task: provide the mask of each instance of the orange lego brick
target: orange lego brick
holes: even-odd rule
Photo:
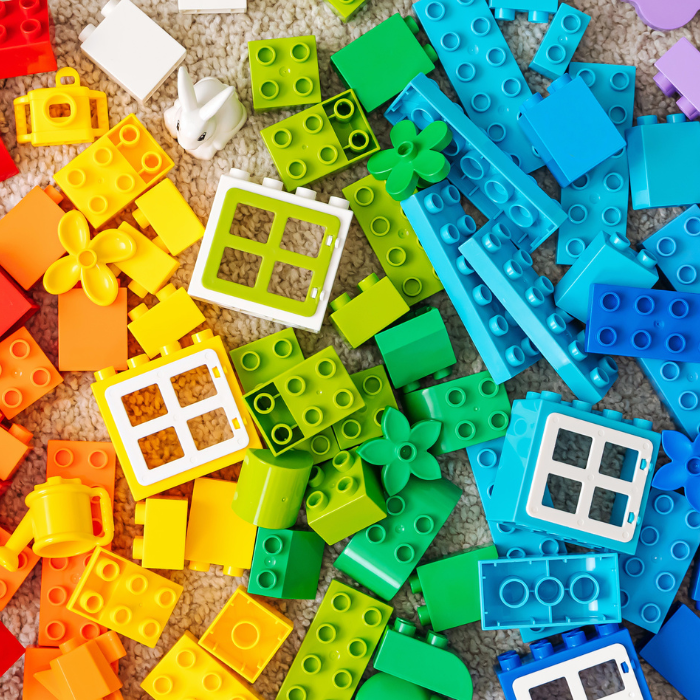
[[[0,611],[4,608],[27,577],[34,567],[40,558],[28,546],[19,554],[19,566],[17,572],[11,572],[0,566]],[[4,546],[10,538],[10,533],[0,527],[0,546]]]
[[[120,289],[116,301],[108,306],[98,306],[87,297],[82,288],[75,288],[66,293],[58,295],[58,370],[63,371],[95,371],[112,365],[119,371],[127,369],[128,349],[127,318],[127,289]]]
[[[14,474],[18,468],[32,449],[30,443],[33,437],[32,433],[22,426],[17,424],[12,424],[8,430],[0,425],[0,480],[9,480]]]
[[[43,190],[39,187],[34,188],[11,210],[0,221],[0,264],[26,291],[39,280],[51,264],[66,252],[58,239],[58,222],[65,212],[57,205],[63,200],[63,196],[50,186]]]
[[[25,328],[21,328],[0,343],[0,412],[9,420],[63,382],[63,378],[50,362],[35,340]]]
[[[50,670],[50,662],[61,655],[61,651],[57,648],[46,648],[35,646],[29,646],[25,652],[24,668],[23,691],[22,696],[23,700],[56,700],[55,696],[50,693],[35,677],[36,673]]]
[[[254,682],[269,662],[293,629],[292,621],[260,598],[249,594],[244,586],[240,585],[200,639],[200,645],[226,664],[248,681]]]

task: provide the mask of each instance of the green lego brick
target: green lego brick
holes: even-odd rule
[[[276,455],[297,446],[305,439],[313,436],[365,406],[364,402],[333,347],[328,347],[276,377],[269,382],[247,393],[243,397],[255,422],[263,434],[270,450]]]
[[[353,299],[347,292],[329,303],[332,311],[330,319],[334,327],[353,348],[357,348],[396,321],[410,309],[387,276],[380,280],[376,274],[372,273],[358,284],[361,293]]]
[[[376,335],[375,338],[387,368],[391,381],[395,388],[403,388],[406,393],[420,388],[419,380],[431,375],[437,380],[443,379],[449,376],[452,366],[457,363],[449,336],[438,309],[430,306],[416,310],[414,317]]]
[[[310,527],[321,536],[326,543],[331,545],[387,517],[386,503],[377,478],[372,468],[368,465],[353,451],[341,451],[331,461],[313,468],[307,492],[306,505],[307,522]]]
[[[479,580],[479,561],[497,559],[498,555],[495,545],[485,547],[473,548],[437,561],[418,567],[410,580],[411,590],[415,595],[422,592],[425,604],[417,609],[421,624],[425,626],[429,625],[438,632],[481,620],[481,610]]]
[[[398,202],[388,195],[385,183],[370,175],[343,189],[343,193],[384,271],[409,306],[413,305],[442,290],[443,286],[433,268],[426,254]]]
[[[283,599],[314,599],[317,592],[324,547],[324,541],[314,532],[288,530],[290,529],[276,530],[259,528],[257,535],[248,588],[248,593]]]
[[[391,406],[398,409],[396,401],[383,364],[351,375],[351,379],[355,384],[366,405],[346,419],[335,424],[333,427],[340,449],[348,449],[361,444],[370,439],[382,436],[381,418],[385,408]]]
[[[229,354],[244,392],[248,392],[260,385],[268,382],[280,374],[304,361],[304,357],[293,329],[286,329],[230,351]]]
[[[333,427],[329,427],[320,432],[316,435],[303,441],[296,446],[296,449],[306,451],[311,453],[314,465],[327,461],[331,459],[340,452],[340,448]]]
[[[355,16],[360,9],[367,3],[367,0],[325,0],[335,14],[341,18],[343,22],[346,22]]]
[[[438,441],[430,451],[435,455],[443,454],[501,437],[506,434],[511,412],[511,405],[504,385],[496,385],[489,372],[485,371],[477,374],[459,378],[424,389],[404,394],[403,400],[410,423],[430,419],[441,421],[443,425]]]
[[[335,561],[335,566],[360,584],[385,600],[391,600],[408,578],[427,549],[458,503],[462,492],[460,488],[446,479],[423,481],[411,476],[406,487],[397,495],[390,497],[387,501],[388,518],[356,534]]]
[[[261,112],[305,105],[312,105],[321,102],[321,93],[316,42],[315,36],[294,37],[249,41],[248,45],[254,110]]]
[[[298,187],[307,185],[321,178],[343,170],[378,151],[379,146],[358,99],[352,89],[338,95],[264,129],[260,133],[273,159],[284,185],[291,191]]]
[[[360,688],[354,700],[439,700],[439,698],[427,690],[416,685],[390,675],[380,672],[370,677]]]
[[[333,579],[306,634],[293,663],[277,695],[277,700],[350,700],[358,685],[392,613],[393,608]]]
[[[397,13],[359,37],[331,56],[331,64],[345,86],[354,89],[365,111],[370,112],[397,95],[420,73],[428,74],[433,70],[439,58],[430,44],[422,47],[415,36],[418,32],[418,25],[412,17],[404,18]]]

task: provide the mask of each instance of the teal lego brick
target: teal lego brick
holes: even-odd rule
[[[327,4],[334,13],[344,22],[346,22],[353,18],[366,4],[368,0],[326,0]]]
[[[551,15],[557,11],[558,0],[489,0],[489,6],[494,12],[496,19],[510,21],[514,20],[516,13],[527,13],[529,21],[535,23],[548,23]]]

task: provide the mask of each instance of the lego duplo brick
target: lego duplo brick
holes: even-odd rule
[[[132,558],[140,560],[143,567],[153,569],[178,570],[184,569],[188,503],[187,499],[163,498],[150,498],[136,504],[134,519],[136,525],[143,525],[143,535],[134,537]]]
[[[334,700],[350,700],[358,685],[393,611],[392,607],[336,580],[332,580],[304,638],[297,654],[277,695],[277,700],[286,700],[297,696],[306,700],[325,700],[332,686]]]
[[[19,0],[6,0],[0,7],[0,26],[4,40],[0,48],[0,79],[9,78],[54,71],[57,67],[52,45],[54,31],[53,22],[48,6],[47,0],[32,0],[26,3]]]
[[[333,12],[344,22],[346,22],[353,18],[357,13],[367,2],[367,0],[326,0],[326,2]]]
[[[4,142],[0,138],[0,182],[2,182],[20,173],[15,163]]]
[[[510,402],[504,385],[497,386],[488,372],[482,372],[476,374],[444,382],[425,389],[414,391],[404,395],[404,403],[410,423],[431,419],[442,422],[442,428],[437,443],[430,449],[435,455],[448,453],[505,435],[510,416]]]
[[[429,700],[436,697],[428,690],[392,675],[380,672],[375,674],[363,683],[356,696],[356,700]]]
[[[315,36],[300,36],[296,37],[267,39],[248,42],[248,48],[254,109],[259,112],[305,105],[312,105],[321,102],[321,92],[316,41]]]
[[[516,319],[522,329],[579,400],[596,403],[606,394],[618,376],[617,366],[610,358],[585,355],[583,348],[583,332],[579,333],[568,314],[558,311],[553,299],[554,285],[546,276],[539,276],[534,269],[531,256],[523,250],[518,250],[510,238],[508,230],[501,226],[496,226],[483,235],[478,231],[458,248],[470,266],[482,277],[493,294],[503,305],[512,318]]]
[[[27,700],[55,700],[55,696],[50,692],[35,678],[35,674],[42,671],[50,670],[50,662],[60,656],[62,652],[58,648],[31,646],[26,649],[24,660],[24,665],[23,688],[22,687],[23,698]]]
[[[629,357],[646,357],[673,361],[700,362],[700,331],[697,327],[695,320],[700,312],[700,294],[603,284],[594,284],[590,292],[588,320],[586,331],[586,351],[591,352],[608,352]]]
[[[527,137],[559,184],[564,188],[625,147],[625,139],[620,134],[581,76],[572,79],[570,75],[562,75],[548,86],[549,96],[545,99],[538,92],[522,104],[520,109],[519,124]]]
[[[405,18],[395,14],[363,34],[339,51],[331,55],[331,65],[338,74],[343,84],[354,91],[365,110],[369,113],[400,93],[413,78],[420,74],[427,74],[433,70],[438,57],[431,46],[422,47],[415,36],[418,32],[418,25],[412,17]]]
[[[25,648],[13,635],[1,621],[0,623],[0,678],[17,661],[22,657],[25,652]]]
[[[330,174],[340,172],[378,151],[379,147],[360,102],[353,90],[348,90],[261,130],[260,134],[268,149],[284,185],[291,191],[298,187],[304,186]]]
[[[688,591],[688,595],[690,599],[695,601],[696,605],[695,604],[696,609],[700,609],[697,602],[700,601],[700,563],[696,562],[693,571]]]
[[[461,489],[447,479],[423,481],[411,476],[406,487],[398,494],[390,497],[386,504],[387,515],[385,519],[355,534],[333,564],[337,568],[385,600],[391,600],[406,581],[459,501]]]
[[[422,0],[414,4],[414,9],[444,68],[469,118],[489,136],[526,174],[544,165],[534,150],[517,123],[517,118],[521,104],[532,95],[523,75],[485,0],[474,0],[468,3],[457,0]]]
[[[629,172],[627,152],[625,147],[561,191],[561,203],[569,218],[560,226],[557,243],[557,264],[573,264],[601,231],[622,236],[626,233],[629,192]],[[581,76],[622,136],[632,126],[636,68],[632,66],[624,66],[584,63],[571,63],[569,73],[572,77]]]
[[[637,116],[636,126],[627,129],[626,133],[632,204],[634,210],[672,206],[690,206],[700,201],[700,182],[693,176],[695,165],[700,157],[700,122],[687,120],[684,114],[668,114],[665,125],[654,115]]]
[[[247,12],[247,0],[178,0],[178,12],[185,14],[219,14],[230,13],[235,14]]]
[[[700,67],[700,52],[687,38],[681,37],[654,65],[658,72],[653,78],[660,90],[668,97],[678,94],[677,106],[685,115],[691,121],[700,116],[700,84],[697,78]]]
[[[16,572],[11,572],[0,566],[0,610],[4,609],[7,604],[14,595],[30,573],[38,561],[40,557],[33,552],[31,548],[25,547],[19,555],[19,564]],[[0,527],[0,546],[5,546],[10,537],[10,533]]]
[[[1,267],[0,270],[0,298],[2,302],[0,309],[0,338],[24,325],[37,311],[39,307]]]
[[[412,594],[422,594],[424,605],[418,607],[417,614],[422,625],[429,625],[437,632],[478,621],[481,617],[481,607],[479,591],[479,561],[498,559],[497,547],[493,546],[473,548],[431,563],[419,566],[410,581]]]
[[[311,454],[314,465],[333,459],[340,449],[332,426],[322,431],[316,435],[301,442],[296,449],[307,451]]]
[[[666,31],[682,27],[690,22],[700,8],[696,0],[680,0],[672,4],[662,4],[652,0],[624,0],[632,5],[641,20],[650,27],[662,31]]]
[[[311,600],[315,598],[318,588],[324,548],[324,543],[320,536],[314,532],[283,529],[261,529],[256,540],[248,587],[248,593],[283,599],[302,599]]]
[[[31,443],[33,435],[29,430],[18,424],[12,424],[6,428],[0,424],[0,480],[5,481],[11,479],[28,454],[32,449]]]
[[[489,0],[489,7],[494,10],[494,14],[497,19],[511,21],[515,19],[516,12],[528,13],[528,21],[535,23],[549,23],[550,15],[556,13],[558,0]]]

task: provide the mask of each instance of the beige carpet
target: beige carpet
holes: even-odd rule
[[[321,0],[249,0],[248,14],[192,17],[178,14],[175,0],[136,0],[137,4],[188,49],[186,64],[195,80],[211,74],[234,85],[251,113],[252,105],[246,42],[254,39],[311,34],[317,35],[324,98],[340,92],[341,84],[329,68],[330,55],[395,12],[410,13],[410,0],[372,0],[353,22],[344,26]],[[129,112],[137,114],[177,163],[170,176],[204,222],[220,175],[232,166],[249,170],[256,179],[277,174],[258,131],[286,114],[253,115],[238,136],[210,162],[195,161],[175,144],[162,127],[162,113],[177,96],[174,76],[142,108],[80,53],[77,35],[88,21],[98,22],[99,0],[50,0],[56,24],[56,50],[59,66],[71,65],[79,71],[84,85],[107,92],[112,126]],[[635,115],[679,111],[653,84],[653,62],[682,35],[700,45],[700,20],[667,35],[652,31],[640,22],[631,6],[616,0],[576,0],[570,3],[593,17],[575,59],[582,61],[623,63],[638,66]],[[25,511],[23,499],[36,483],[43,482],[48,439],[107,440],[107,435],[90,391],[93,374],[66,374],[64,384],[16,418],[34,433],[33,452],[19,471],[9,492],[0,501],[0,525],[13,528]],[[187,571],[167,574],[186,589],[157,647],[152,650],[125,639],[128,655],[120,665],[125,699],[147,697],[138,685],[161,656],[188,629],[199,637],[241,580],[224,577],[220,569],[206,574]],[[0,215],[11,209],[32,186],[52,183],[52,175],[84,147],[35,148],[15,145],[12,100],[30,89],[52,85],[53,74],[7,80],[0,94],[1,131],[22,173],[0,185]],[[464,496],[427,555],[433,559],[472,545],[489,543],[490,537],[464,452],[442,457],[443,473],[464,488]],[[447,632],[452,643],[473,674],[476,698],[502,698],[502,691],[491,668],[497,653],[520,646],[517,632],[481,632],[478,623]],[[650,418],[658,430],[673,426],[635,362],[622,359],[619,379],[601,406],[622,411],[626,417]],[[273,698],[314,614],[318,601],[274,601],[295,623],[295,630],[255,685],[265,698]],[[2,620],[25,645],[36,643],[39,612],[40,564],[0,616]],[[333,295],[348,291],[369,273],[382,271],[358,226],[352,225]],[[229,349],[277,330],[272,324],[206,305],[201,306],[213,331],[222,335]],[[373,344],[354,351],[347,348],[326,322],[320,335],[297,333],[306,356],[332,343],[353,372],[381,361]],[[430,300],[443,312],[459,359],[457,371],[461,376],[484,368],[444,292]],[[515,22],[502,24],[508,41],[522,67],[526,69],[547,27],[528,23],[522,14]],[[56,359],[56,301],[38,286],[31,292],[42,308],[28,326],[52,359]],[[141,529],[133,526],[133,502],[120,471],[117,482],[115,551],[129,557],[133,535]],[[523,397],[527,390],[555,390],[571,396],[544,360],[507,384],[511,399]],[[630,214],[629,236],[635,242],[646,237],[677,211],[665,210]],[[367,173],[364,165],[313,185],[324,201]],[[12,700],[21,696],[23,666],[21,661],[0,680],[0,699]],[[554,239],[535,254],[536,268],[556,281],[565,269],[554,266]],[[397,613],[413,620],[419,600],[404,590],[393,600]],[[681,697],[645,665],[653,695],[657,700]],[[174,284],[187,285],[197,251],[197,246],[183,253]],[[344,543],[327,548],[320,590],[324,592],[332,575],[344,579],[331,565]],[[387,144],[387,124],[379,112],[370,118],[380,141]],[[534,89],[544,91],[545,79],[526,70],[524,74]],[[551,177],[536,175],[557,196]],[[124,37],[124,51],[140,51],[129,45],[129,37]],[[434,74],[444,86],[445,78],[440,68]],[[687,580],[680,589],[685,599]]]

